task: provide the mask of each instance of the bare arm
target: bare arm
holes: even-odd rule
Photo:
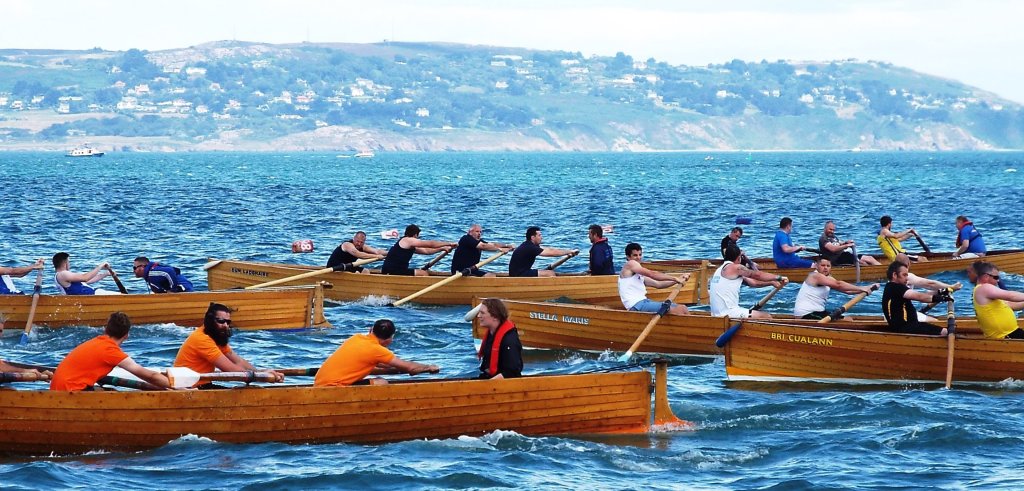
[[[932,302],[933,298],[933,294],[925,292],[908,289],[903,296],[905,299],[914,300],[921,302]]]
[[[997,299],[1005,301],[1014,310],[1020,310],[1024,305],[1024,293],[1001,289],[993,285],[985,284],[977,289],[977,296],[982,297],[989,301]]]
[[[130,357],[125,357],[117,366],[147,382],[165,389],[171,387],[167,377],[160,373],[146,368],[138,364]]]
[[[215,367],[220,370],[226,372],[233,372],[255,370],[253,366],[233,352],[227,354],[223,354],[217,358],[214,362]]]
[[[564,256],[570,254],[578,254],[579,250],[578,249],[570,250],[566,249],[548,248],[543,248],[540,256],[551,257],[555,257]]]
[[[908,284],[913,287],[917,287],[935,291],[947,288],[952,288],[952,285],[947,284],[939,281],[926,278],[911,274],[908,280]]]
[[[794,253],[799,252],[804,250],[805,248],[804,246],[800,246],[784,244],[779,244],[782,250],[787,253]]]
[[[862,293],[871,293],[871,286],[877,286],[877,284],[865,286],[860,286],[849,283],[845,281],[838,280],[830,276],[816,279],[819,286],[826,286],[844,293],[852,295]],[[813,275],[817,277],[822,275]]]
[[[6,275],[16,277],[22,277],[34,270],[43,268],[43,259],[38,259],[33,265],[20,267],[0,267],[0,275]]]
[[[440,368],[436,365],[430,365],[414,362],[401,360],[400,358],[395,357],[389,362],[385,363],[385,365],[391,366],[411,375],[427,372],[432,373],[438,373]]]
[[[362,259],[374,259],[381,255],[378,253],[380,252],[368,246],[364,246],[365,251],[358,250],[352,243],[347,242],[343,244],[342,249],[355,257]]]
[[[954,252],[953,256],[958,256],[962,254],[968,249],[970,245],[970,241],[966,239],[962,241],[961,242],[961,243],[957,250]]]

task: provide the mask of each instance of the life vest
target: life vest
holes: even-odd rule
[[[493,377],[498,374],[499,359],[501,345],[504,335],[516,327],[510,320],[506,320],[496,331],[493,336],[493,340],[491,345],[489,363],[487,370],[488,376]],[[483,345],[487,343],[482,343],[480,350],[478,353],[478,358],[483,359]],[[490,331],[487,336],[491,336]]]
[[[154,293],[181,292],[192,291],[192,283],[182,276],[179,269],[167,265],[162,266],[156,262],[151,262],[146,266],[143,277]],[[166,283],[165,287],[162,283]]]
[[[961,237],[961,233],[964,227],[971,227],[969,230],[969,236],[966,240],[973,242],[977,238],[981,237],[981,233],[974,227],[972,221],[966,221],[958,228],[956,238],[955,246],[959,248],[964,239]]]

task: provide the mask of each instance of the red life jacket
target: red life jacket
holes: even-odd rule
[[[955,246],[959,248],[963,240],[960,233],[964,227],[974,224],[970,221],[966,221],[958,226],[956,238]]]
[[[489,364],[487,368],[487,374],[491,377],[498,375],[498,365],[501,343],[505,334],[516,327],[510,320],[506,320],[496,331],[493,336],[493,341],[491,346]],[[486,344],[486,338],[478,353],[478,358],[483,359],[483,345]],[[488,337],[491,337],[491,333],[488,331]]]

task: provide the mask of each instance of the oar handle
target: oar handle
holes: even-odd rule
[[[275,369],[273,370],[286,376],[314,376],[318,373],[319,367],[314,367],[312,368],[293,368]]]
[[[290,282],[296,281],[337,271],[343,271],[347,265],[341,264],[339,265],[325,268],[300,274],[245,287],[244,289],[248,290],[268,287]],[[379,257],[363,259],[351,263],[352,267],[360,266],[381,260],[383,258]]]
[[[662,317],[668,313],[672,303],[680,292],[682,287],[685,283],[684,276],[688,276],[688,274],[682,274],[677,277],[679,282],[667,298],[662,304],[658,311],[648,323],[638,337],[623,356],[619,358],[619,362],[628,362],[632,356],[638,349],[646,338],[653,330]]]
[[[750,311],[761,310],[774,295],[784,287],[788,283],[783,283],[779,286],[774,288],[759,301],[753,306],[749,309]]]
[[[941,302],[934,302],[930,303],[918,311],[923,314],[928,312]],[[949,288],[951,294],[952,292],[959,291],[962,287],[962,283],[958,282],[954,284]]]
[[[915,230],[913,234],[915,237],[917,241],[924,251],[926,253],[931,253],[930,249],[925,243],[919,234]]]
[[[102,385],[130,388],[140,390],[155,391],[164,390],[163,388],[147,382],[133,379],[108,375],[101,378],[97,381],[97,384]]]
[[[443,251],[421,267],[422,270],[428,270],[440,261],[451,252],[453,248],[448,249]]]
[[[455,273],[450,277],[440,281],[395,302],[390,305],[392,306],[399,306],[412,300],[422,295],[458,279],[465,275],[460,271]],[[507,250],[503,250],[478,263],[472,267],[478,269],[508,252]]]
[[[30,382],[50,379],[47,375],[36,372],[0,372],[0,383],[21,382]]]
[[[861,280],[861,269],[860,260],[858,256],[856,247],[855,245],[851,247],[851,252],[853,256],[855,268],[855,282],[859,283]]]
[[[119,290],[123,294],[128,294],[127,290],[112,267],[111,268],[108,263],[107,268],[106,268]]]
[[[27,338],[31,333],[34,318],[41,293],[42,277],[43,270],[40,268],[37,273],[33,289],[33,296],[30,309],[26,323],[22,339],[22,343],[27,342]]]
[[[955,336],[956,324],[955,317],[954,300],[950,299],[947,303],[947,366],[945,384],[946,389],[951,388],[953,372],[954,356]]]
[[[872,285],[869,292],[861,293],[857,295],[840,307],[834,310],[827,316],[818,321],[819,324],[825,324],[837,319],[872,292],[876,291],[879,287],[876,285]]]
[[[579,253],[578,249],[573,251],[561,257],[561,258],[549,265],[546,269],[553,270],[570,259],[577,256]]]
[[[274,374],[266,371],[244,371],[242,372],[216,372],[199,374],[200,379],[199,383],[215,381],[236,381],[249,383],[254,382],[276,382],[277,378]]]

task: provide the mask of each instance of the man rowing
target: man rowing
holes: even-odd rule
[[[721,254],[724,260],[726,256],[726,251],[734,248],[739,251],[739,262],[746,267],[756,270],[758,269],[756,263],[751,260],[745,255],[744,251],[739,248],[738,242],[743,236],[743,229],[737,226],[732,228],[730,232],[721,240]]]
[[[93,390],[97,381],[108,374],[115,367],[119,367],[147,382],[161,388],[168,388],[170,384],[166,376],[158,372],[142,367],[121,349],[121,345],[128,337],[131,326],[130,318],[123,312],[114,312],[109,316],[103,334],[81,344],[72,350],[56,368],[51,381],[50,390],[69,391]]]
[[[180,348],[175,358],[173,367],[186,367],[198,373],[210,373],[217,369],[225,372],[260,371],[249,362],[240,356],[230,347],[229,342],[232,332],[231,310],[227,305],[211,302],[204,316],[204,323],[190,334]],[[270,370],[263,370],[274,375],[277,383],[284,380],[283,374]],[[217,388],[212,384],[199,385],[200,389]]]
[[[154,293],[169,293],[192,292],[194,289],[192,284],[181,272],[178,268],[156,262],[150,262],[149,259],[143,256],[135,257],[133,264],[133,272],[136,277],[144,279],[150,289]]]
[[[899,232],[892,231],[893,222],[891,216],[885,215],[880,218],[880,227],[877,235],[876,240],[884,255],[891,261],[895,260],[896,256],[901,253],[907,254],[911,261],[927,261],[926,257],[907,253],[903,247],[901,241],[917,234],[916,230],[912,228]]]
[[[715,272],[710,281],[709,289],[711,314],[718,317],[771,319],[771,314],[757,310],[745,309],[739,306],[739,291],[742,283],[752,287],[772,286],[776,288],[781,288],[788,282],[788,278],[750,269],[737,262],[739,255],[739,249],[731,249],[726,252],[725,262]]]
[[[828,258],[822,256],[814,258],[814,269],[803,282],[797,295],[794,307],[794,316],[802,318],[819,320],[829,316],[830,312],[826,307],[829,294],[832,289],[851,295],[862,293],[869,294],[877,284],[863,287],[833,278],[830,274],[832,265]]]
[[[614,267],[613,253],[607,238],[603,236],[604,231],[600,225],[593,224],[588,227],[588,238],[592,245],[590,250],[588,271],[590,275],[615,275]]]
[[[533,268],[537,256],[555,257],[578,253],[578,250],[570,250],[544,247],[540,246],[543,240],[541,229],[535,226],[530,226],[526,231],[525,236],[526,240],[513,251],[508,267],[509,277],[552,277],[556,275],[555,271],[551,269],[538,270]]]
[[[100,289],[94,289],[86,285],[95,283],[109,276],[110,266],[106,261],[96,265],[89,273],[75,273],[70,270],[70,255],[65,252],[59,252],[53,256],[52,261],[55,271],[54,279],[57,289],[61,294],[72,295],[111,295],[119,293]]]
[[[478,224],[472,224],[465,235],[459,240],[453,253],[450,270],[452,274],[469,269],[472,276],[483,277],[495,277],[494,273],[481,270],[475,267],[481,260],[481,251],[490,251],[511,250],[514,246],[508,244],[488,242],[482,238],[482,227]]]
[[[403,360],[395,356],[388,348],[392,343],[396,329],[394,323],[388,319],[378,319],[366,334],[356,334],[345,341],[333,354],[328,357],[318,371],[314,381],[314,387],[346,386],[358,383],[368,375],[379,374],[407,373],[411,375],[428,372],[439,373],[438,365],[429,365]],[[375,378],[368,381],[372,385],[387,384],[386,379]]]
[[[828,258],[833,266],[856,265],[856,261],[859,261],[861,265],[878,265],[880,264],[876,259],[869,255],[863,254],[856,257],[848,249],[856,245],[853,240],[842,241],[835,235],[836,227],[834,222],[830,220],[825,222],[824,228],[823,232],[818,241],[821,256]]]
[[[984,256],[987,252],[987,248],[980,232],[976,229],[971,221],[964,214],[957,217],[955,222],[958,230],[955,244],[957,248],[954,253],[954,257],[965,258],[974,258]]]
[[[43,268],[43,259],[39,258],[32,266],[10,267],[0,267],[0,295],[7,294],[23,294],[15,286],[11,280],[11,277],[23,277],[32,271]]]
[[[388,251],[381,269],[382,274],[412,276],[429,276],[429,271],[421,269],[413,269],[409,265],[414,254],[434,254],[442,251],[449,251],[458,244],[454,243],[434,240],[424,240],[419,238],[421,230],[416,224],[406,226],[404,236]]]
[[[908,278],[909,270],[906,264],[895,260],[889,266],[887,270],[888,281],[883,291],[882,306],[882,311],[890,329],[896,332],[907,334],[946,335],[948,330],[920,322],[919,314],[911,301],[928,302],[942,302],[950,300],[949,290],[944,290],[935,294],[917,291],[913,290],[908,284]]]
[[[684,285],[690,275],[685,273],[682,278],[678,279],[663,273],[645,268],[641,265],[643,253],[641,245],[637,243],[629,243],[625,249],[627,261],[619,273],[618,282],[618,289],[621,301],[626,310],[657,313],[660,309],[663,302],[656,302],[647,298],[647,287],[658,288],[666,288],[675,284]],[[684,305],[672,302],[668,313],[676,315],[683,315],[688,313],[688,308]]]
[[[803,251],[807,248],[801,245],[795,245],[791,238],[793,223],[792,219],[788,217],[783,217],[780,221],[779,228],[776,232],[773,241],[773,260],[779,268],[809,268],[813,263],[807,259],[799,257],[796,253]]]
[[[1024,331],[1019,326],[1015,312],[1024,309],[1024,293],[1006,290],[1000,287],[1000,271],[993,263],[982,261],[976,261],[970,267],[974,272],[974,281],[976,285],[973,292],[973,304],[979,325],[985,337],[996,339],[1024,339]]]
[[[332,253],[327,262],[326,266],[332,268],[340,265],[344,265],[344,271],[359,273],[369,274],[371,271],[360,266],[353,266],[352,263],[362,259],[373,259],[385,257],[388,252],[366,245],[366,233],[362,231],[357,231],[351,239],[341,243]]]

